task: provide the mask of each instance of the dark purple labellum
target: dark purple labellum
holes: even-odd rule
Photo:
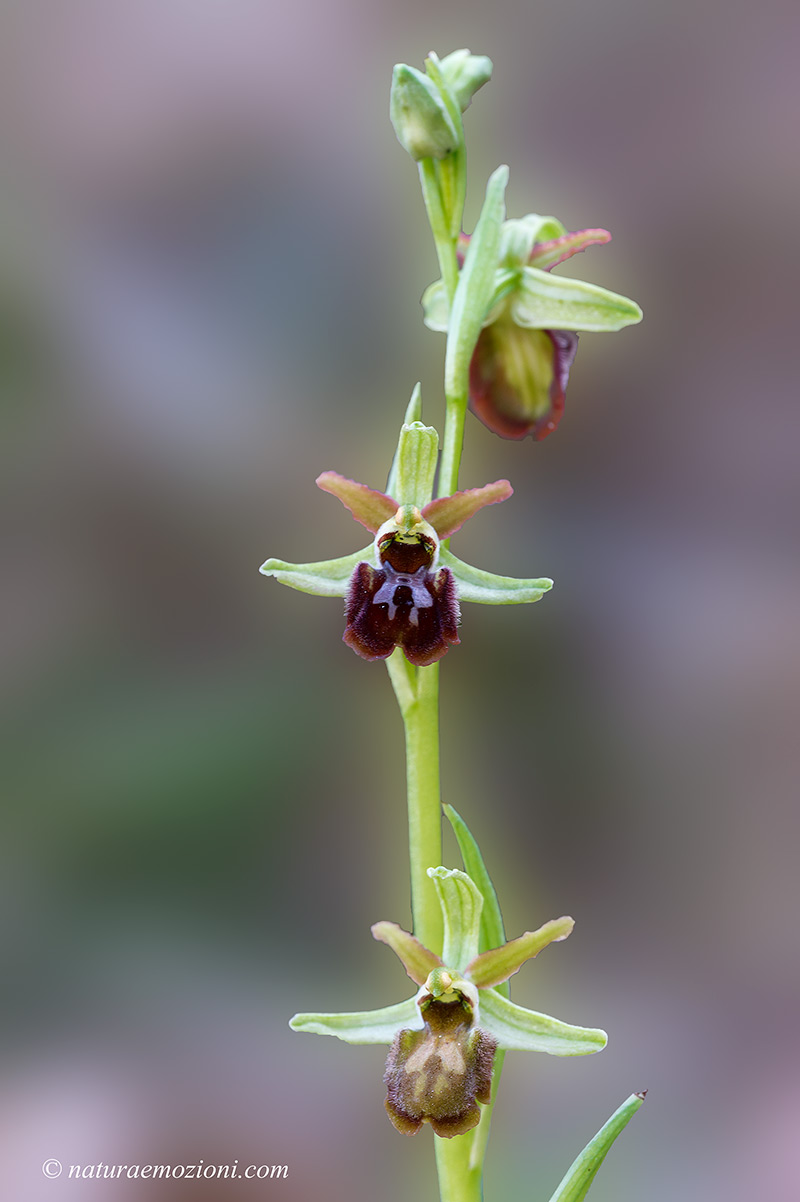
[[[489,1104],[493,1064],[497,1044],[493,1038],[478,1028],[473,1027],[471,1010],[460,1000],[452,1002],[431,1001],[423,1009],[424,1031],[402,1030],[396,1036],[389,1053],[384,1079],[387,1086],[386,1110],[395,1127],[404,1134],[413,1134],[428,1121],[438,1136],[449,1137],[464,1133],[478,1124],[481,1116],[477,1103]]]
[[[361,657],[369,660],[387,658],[398,644],[411,664],[424,667],[441,658],[452,644],[458,644],[457,624],[460,617],[453,574],[446,567],[432,574],[425,563],[412,572],[399,571],[385,558],[380,569],[375,569],[365,562],[358,564],[351,579],[345,607],[346,626],[343,639]],[[391,557],[396,563],[401,559],[393,546]]]

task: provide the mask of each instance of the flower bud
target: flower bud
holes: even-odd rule
[[[468,49],[461,49],[453,52],[440,61],[439,66],[443,77],[459,105],[462,112],[466,110],[473,96],[491,77],[493,65],[489,57],[472,55]]]
[[[398,64],[394,67],[390,101],[390,119],[399,142],[416,161],[428,158],[442,159],[458,148],[459,136],[439,89],[425,74],[405,64]]]

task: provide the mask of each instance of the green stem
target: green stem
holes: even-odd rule
[[[434,160],[430,157],[419,161],[419,171],[423,196],[433,237],[442,278],[451,303],[458,281],[458,265],[456,251],[456,238],[451,233],[453,218],[451,214],[445,212],[441,187]]]
[[[405,728],[411,890],[414,933],[426,947],[440,954],[443,946],[443,926],[441,910],[433,884],[427,874],[427,868],[441,865],[442,855],[440,774],[439,769],[439,718],[438,663],[425,668],[412,669],[398,647],[386,663],[398,701]]]
[[[459,390],[459,395],[446,395],[446,418],[442,452],[439,471],[438,493],[440,497],[449,496],[458,490],[458,483],[468,399],[467,392]]]
[[[483,1199],[482,1178],[482,1161],[473,1168],[470,1158],[472,1143],[471,1133],[446,1139],[435,1136],[434,1141],[441,1202],[479,1202]]]

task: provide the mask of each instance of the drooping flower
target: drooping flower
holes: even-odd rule
[[[469,407],[487,427],[504,438],[541,440],[555,429],[562,415],[569,373],[577,351],[578,331],[614,331],[641,320],[641,309],[630,299],[583,281],[549,274],[551,269],[591,245],[609,242],[612,236],[602,228],[570,232],[554,218],[530,214],[522,219],[504,221],[493,300],[469,365]],[[441,280],[428,287],[423,297],[424,319],[431,330],[447,330],[449,309]],[[470,239],[462,234],[460,241],[460,260]]]
[[[443,543],[480,509],[507,499],[513,491],[507,479],[459,492],[445,498],[431,499],[438,452],[438,434],[414,418],[420,407],[416,391],[400,436],[389,485],[392,495],[376,491],[332,471],[324,472],[315,481],[320,488],[336,496],[374,536],[372,544],[350,556],[308,564],[293,564],[271,558],[262,565],[261,572],[301,591],[345,598],[345,641],[362,659],[385,659],[399,646],[410,664],[424,667],[440,659],[458,641],[459,600],[490,604],[511,604],[537,601],[553,584],[548,578],[520,579],[496,575],[473,567],[456,558]]]
[[[393,949],[419,990],[411,999],[380,1010],[338,1014],[298,1014],[289,1023],[294,1030],[332,1035],[352,1044],[390,1044],[384,1081],[387,1087],[386,1110],[397,1130],[412,1135],[427,1121],[437,1135],[449,1137],[466,1132],[480,1121],[479,1105],[490,1101],[493,1062],[496,1051],[507,1049],[536,1050],[559,1056],[583,1055],[601,1050],[608,1040],[604,1031],[570,1025],[513,1003],[497,988],[547,945],[567,938],[574,925],[571,917],[558,918],[499,947],[479,953],[479,937],[483,895],[467,873],[440,867],[429,869],[442,908],[445,937],[441,958],[393,922],[379,922],[372,927],[373,936]]]

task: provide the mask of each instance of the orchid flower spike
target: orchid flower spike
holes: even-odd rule
[[[386,494],[331,471],[323,472],[315,481],[320,488],[336,496],[374,537],[371,544],[349,556],[314,563],[296,564],[268,558],[260,572],[302,592],[345,598],[345,642],[364,660],[385,659],[399,646],[411,664],[424,667],[441,658],[459,640],[460,600],[497,605],[538,601],[553,584],[548,578],[520,579],[496,575],[471,566],[455,557],[444,544],[478,510],[509,498],[514,490],[506,479],[432,500],[438,452],[438,432],[418,420],[420,405],[417,386],[402,428]]]
[[[493,1061],[497,1049],[533,1050],[560,1056],[586,1055],[600,1050],[608,1043],[605,1031],[575,1026],[514,1004],[497,988],[548,944],[566,939],[575,924],[569,916],[556,919],[499,947],[479,953],[480,923],[484,897],[466,872],[439,867],[427,870],[437,892],[444,920],[444,944],[441,958],[425,947],[412,935],[391,922],[379,922],[371,928],[374,937],[390,946],[419,990],[412,998],[379,1010],[336,1014],[297,1014],[290,1023],[293,1030],[332,1035],[351,1044],[391,1044],[384,1079],[387,1087],[386,1108],[393,1125],[404,1134],[414,1134],[427,1121],[438,1136],[451,1137],[468,1131],[480,1121],[479,1103],[490,1102]]]

